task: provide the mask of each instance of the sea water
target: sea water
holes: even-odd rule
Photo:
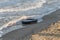
[[[42,18],[44,16],[50,14],[50,13],[55,11],[59,9],[60,7],[60,0],[0,0],[0,34],[4,35],[3,34],[7,32],[2,33],[4,32],[1,31],[5,28],[6,29],[9,25],[9,24],[13,25],[12,24],[16,23],[16,22],[29,17],[33,17],[39,20],[37,21],[39,22],[43,21]],[[17,28],[18,29],[20,27],[14,27],[10,29]],[[15,26],[17,26],[16,24]],[[22,27],[23,27],[23,26],[22,25]],[[4,31],[5,31],[5,30],[4,29]]]

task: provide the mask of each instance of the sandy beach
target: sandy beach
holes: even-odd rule
[[[57,25],[60,24],[60,9],[50,14],[45,16],[42,18],[44,20],[42,22],[28,25],[23,25],[27,27],[20,29],[19,29],[11,32],[7,34],[2,37],[2,40],[60,40],[60,35],[59,37],[60,33],[59,35],[60,31],[60,30]],[[60,28],[60,25],[59,26]]]

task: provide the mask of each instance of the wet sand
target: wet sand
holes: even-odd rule
[[[49,25],[51,25],[51,23],[54,23],[60,20],[60,10],[58,10],[50,14],[43,17],[43,21],[39,23],[32,24],[28,25],[24,25],[27,27],[13,31],[7,34],[2,37],[3,39],[1,40],[30,40],[31,35],[36,34],[39,32],[42,32],[40,31],[45,30],[49,28]],[[28,37],[27,38],[27,36],[28,36]]]

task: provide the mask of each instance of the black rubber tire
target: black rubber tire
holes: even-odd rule
[[[36,23],[37,21],[37,19],[29,19],[31,18],[23,20],[22,19],[22,24],[27,24]]]

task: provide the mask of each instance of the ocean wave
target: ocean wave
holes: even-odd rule
[[[25,11],[38,8],[41,7],[42,7],[43,3],[46,3],[46,1],[42,0],[43,1],[32,2],[34,3],[29,3],[29,2],[21,4],[20,6],[16,7],[16,5],[19,5],[21,3],[18,3],[14,6],[10,7],[1,8],[0,11],[1,12],[8,12],[19,11]],[[15,8],[14,9],[14,7],[15,7]]]
[[[18,11],[27,11],[27,10],[36,9],[37,8],[43,7],[43,4],[49,4],[52,5],[53,4],[57,6],[60,1],[59,0],[17,0],[17,1],[16,0],[11,0],[11,1],[10,0],[7,1],[8,0],[2,1],[2,3],[0,3],[1,8],[0,8],[0,12],[18,12]],[[3,4],[1,5],[1,4]],[[60,5],[60,4],[59,5]],[[3,6],[3,7],[2,6]]]

